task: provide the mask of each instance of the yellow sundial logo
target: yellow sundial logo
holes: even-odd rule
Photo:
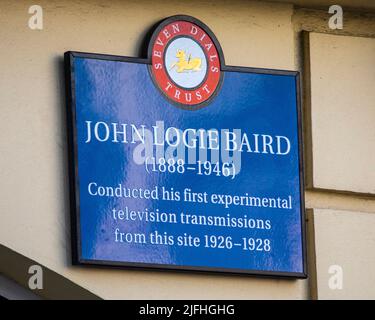
[[[172,64],[170,70],[171,70],[176,67],[177,67],[177,72],[180,73],[187,71],[201,71],[201,67],[202,61],[200,58],[191,58],[191,54],[189,54],[189,57],[190,58],[186,59],[186,54],[184,50],[178,50],[176,54],[176,58],[178,58],[178,61]]]

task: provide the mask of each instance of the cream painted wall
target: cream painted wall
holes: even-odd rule
[[[274,2],[289,3],[293,3],[300,6],[305,7],[313,7],[326,8],[331,5],[341,5],[345,9],[349,8],[350,9],[354,9],[359,10],[357,9],[368,10],[375,10],[375,2],[372,0],[339,0],[341,1],[335,0],[270,0]]]
[[[317,269],[317,294],[319,299],[375,299],[375,231],[375,213],[369,213],[338,210],[314,210],[316,263]],[[339,276],[342,270],[342,288],[334,285],[341,283],[332,280]],[[330,270],[330,266],[339,266],[341,270],[336,267]]]
[[[311,86],[306,89],[311,101],[306,100],[306,108],[310,113],[311,145],[309,150],[312,154],[312,189],[307,192],[306,206],[314,209],[310,219],[314,226],[310,233],[310,244],[314,245],[314,254],[310,262],[315,264],[311,285],[314,297],[321,299],[374,299],[375,269],[375,195],[375,96],[374,92],[375,74],[375,39],[371,37],[342,36],[311,32],[307,39],[308,60],[305,64]],[[340,267],[342,271],[342,288],[336,288],[332,285],[340,276]],[[369,21],[369,32],[373,32],[375,20],[373,16]],[[355,34],[357,29],[352,20],[353,25],[344,32]],[[323,30],[319,24],[316,29]]]
[[[318,188],[375,194],[375,92],[374,88],[375,80],[375,38],[370,38],[343,36],[315,33],[310,33],[311,112],[312,129],[313,181],[313,187]]]
[[[44,9],[44,31],[32,31],[27,26],[29,1],[1,0],[0,57],[2,62],[0,76],[0,104],[2,113],[0,131],[0,184],[1,200],[0,243],[42,264],[104,298],[138,298],[223,299],[280,298],[303,299],[308,297],[307,280],[280,280],[233,276],[186,274],[167,272],[133,271],[72,267],[70,263],[70,245],[67,164],[66,152],[64,81],[62,59],[64,51],[71,50],[136,56],[143,36],[150,26],[162,18],[174,14],[187,14],[195,16],[207,23],[217,36],[223,48],[227,64],[282,69],[295,69],[295,36],[291,22],[292,6],[287,4],[276,4],[246,1],[98,1],[37,1]]]

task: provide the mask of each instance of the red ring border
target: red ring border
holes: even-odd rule
[[[225,64],[221,46],[213,33],[205,24],[198,20],[189,16],[182,16],[181,15],[171,17],[161,22],[154,31],[148,46],[148,55],[150,62],[149,70],[154,84],[167,100],[179,108],[190,110],[196,110],[208,105],[220,90],[223,79],[223,75],[222,68]],[[165,50],[174,38],[183,36],[189,37],[196,41],[201,47],[206,55],[207,64],[207,73],[204,80],[197,88],[187,89],[179,86],[170,80],[169,76],[165,68],[164,61]],[[191,94],[192,96],[191,101],[185,101],[175,98],[176,89],[180,91],[180,95]],[[195,27],[197,31],[196,35],[191,33],[191,27]],[[172,25],[179,25],[179,30],[173,29]],[[198,100],[197,91],[202,95],[202,99]],[[157,64],[161,64],[162,68],[156,69]],[[217,68],[218,72],[214,72],[211,68]],[[208,44],[213,44],[210,48],[205,47]],[[169,37],[163,32],[168,31]],[[209,93],[204,89],[205,87],[210,91]],[[154,55],[157,50],[158,56]],[[167,85],[169,88],[166,92]]]

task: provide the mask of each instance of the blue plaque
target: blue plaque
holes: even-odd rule
[[[65,53],[67,79],[73,250],[73,263],[82,264],[224,272],[306,278],[304,235],[303,168],[302,164],[299,89],[299,72],[226,66],[219,43],[211,31],[201,22],[189,16],[175,16],[162,21],[152,34],[146,59],[73,52]]]

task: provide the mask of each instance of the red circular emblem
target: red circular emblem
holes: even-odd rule
[[[177,16],[168,19],[161,23],[154,33],[149,48],[149,56],[151,59],[151,64],[150,69],[153,80],[160,91],[174,104],[185,109],[195,110],[200,108],[207,104],[216,94],[220,86],[222,78],[221,70],[221,66],[223,62],[222,51],[216,39],[210,30],[201,22],[191,17],[181,16]]]

